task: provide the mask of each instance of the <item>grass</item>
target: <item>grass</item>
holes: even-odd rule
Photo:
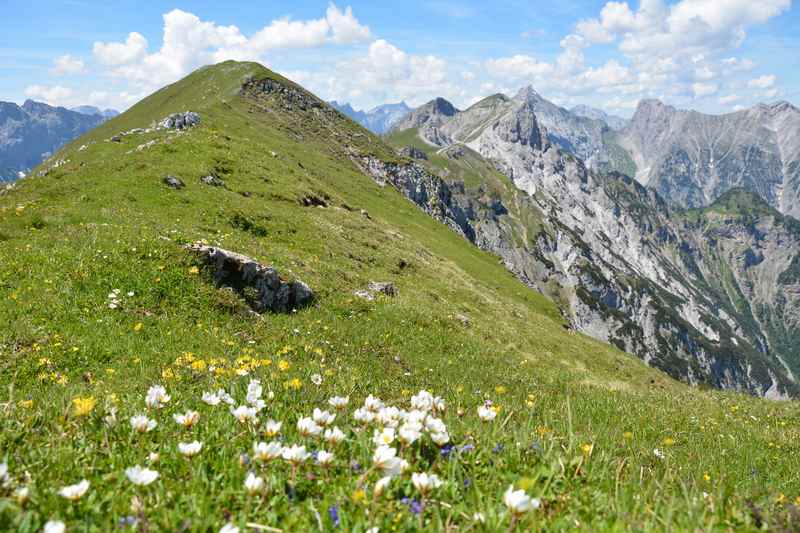
[[[47,520],[64,520],[69,530],[103,531],[135,522],[134,529],[216,531],[228,522],[294,530],[334,530],[333,508],[343,530],[405,531],[419,529],[508,530],[512,519],[501,498],[510,484],[541,500],[541,508],[519,517],[518,530],[719,530],[797,527],[800,418],[796,405],[686,387],[610,346],[567,332],[554,304],[520,284],[493,257],[473,247],[389,188],[381,188],[351,165],[348,149],[394,157],[386,145],[343,117],[285,108],[275,96],[254,100],[240,97],[237,90],[248,75],[282,79],[252,63],[227,63],[201,71],[163,90],[69,146],[56,156],[70,161],[44,177],[27,179],[0,200],[0,382],[3,386],[0,449],[10,472],[0,497],[0,529],[38,532]],[[378,499],[371,494],[380,474],[370,470],[373,427],[361,428],[351,415],[370,393],[407,410],[411,395],[423,388],[443,397],[448,407],[441,415],[455,448],[446,457],[428,436],[401,452],[413,472],[435,472],[445,484],[427,497],[421,514],[412,501],[422,499],[406,472]],[[254,257],[308,283],[318,293],[316,306],[290,314],[254,316],[237,296],[213,283],[212,275],[179,245],[201,239]],[[252,462],[253,442],[272,440],[264,432],[266,418],[283,421],[282,441],[335,451],[334,465],[326,470],[310,461],[295,474],[283,460],[262,467]],[[335,395],[351,397],[350,406],[335,419],[349,439],[335,448],[298,435],[295,422]],[[273,393],[257,426],[241,425],[223,406],[207,407],[200,395],[223,387],[242,404],[251,378]],[[111,136],[188,108],[201,114],[202,125],[180,135],[159,132],[124,137],[121,143],[104,142]],[[352,295],[371,281],[394,281],[400,295],[367,302]],[[158,481],[136,488],[123,473],[136,463],[160,472]],[[147,409],[143,397],[152,384],[163,384],[172,398],[162,410]],[[77,502],[66,501],[56,491],[82,479],[90,481],[90,490]],[[145,412],[159,424],[150,434],[134,435],[127,419]],[[242,484],[250,470],[265,478],[265,490],[250,497]],[[192,409],[201,413],[198,426],[184,430],[171,416]],[[202,441],[202,452],[190,460],[177,453],[177,442]],[[479,421],[475,410],[489,399],[500,413],[493,423]],[[187,188],[177,192],[162,185],[166,173],[181,177]],[[228,188],[203,186],[198,179],[213,170]],[[310,194],[326,199],[327,207],[305,207],[301,200]],[[109,294],[119,289],[118,306],[111,310]],[[151,139],[159,143],[138,153],[135,148]],[[30,491],[26,502],[14,493],[23,486]],[[118,423],[105,422],[113,410]]]

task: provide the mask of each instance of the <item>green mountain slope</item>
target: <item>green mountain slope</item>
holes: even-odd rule
[[[9,471],[0,495],[0,528],[39,531],[47,520],[64,520],[70,530],[109,530],[122,522],[146,530],[217,530],[228,522],[294,530],[359,530],[470,529],[507,530],[512,519],[502,500],[510,484],[541,500],[541,507],[512,521],[520,530],[727,529],[797,526],[792,504],[798,493],[798,417],[796,406],[686,387],[612,347],[567,331],[555,304],[518,282],[499,262],[420,210],[392,187],[381,187],[353,163],[366,156],[401,163],[387,145],[297,86],[255,64],[230,62],[203,69],[159,92],[64,149],[40,169],[42,175],[26,179],[0,196],[0,339],[4,412],[0,444]],[[408,410],[411,395],[423,388],[443,397],[448,406],[442,417],[455,448],[439,448],[429,434],[399,452],[411,465],[379,496],[372,495],[380,473],[371,468],[375,423],[362,429],[352,414],[370,393]],[[215,285],[212,272],[181,245],[200,240],[254,257],[291,279],[300,278],[316,291],[316,304],[295,313],[255,315],[237,294]],[[265,420],[283,421],[282,442],[335,452],[328,470],[310,460],[295,470],[282,460],[260,466],[253,456],[254,441],[271,441]],[[335,447],[298,433],[297,420],[336,395],[351,398],[335,422],[349,438]],[[258,426],[238,423],[225,406],[206,406],[200,395],[223,387],[242,404],[252,378],[260,379],[267,404]],[[183,131],[159,130],[113,137],[188,109],[200,114],[201,124]],[[398,295],[368,301],[353,294],[373,281],[396,283]],[[411,483],[411,472],[435,472],[444,484],[425,497]],[[158,471],[159,479],[147,486],[132,485],[124,471],[135,464]],[[163,384],[172,399],[161,409],[147,408],[144,395],[153,384]],[[135,434],[128,419],[143,412],[159,424],[149,433]],[[73,503],[56,491],[86,478],[89,491]],[[249,496],[243,482],[251,470],[266,480],[264,490]],[[196,440],[204,444],[198,457],[182,458],[176,444]],[[172,419],[190,409],[200,412],[199,424],[187,430]],[[498,417],[482,423],[475,411],[491,399]],[[163,183],[167,174],[181,179],[186,187],[176,191]],[[225,182],[221,187],[200,182],[207,174]]]

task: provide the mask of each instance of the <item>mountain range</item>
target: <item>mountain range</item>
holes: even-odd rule
[[[27,174],[36,166],[67,143],[90,130],[116,114],[113,110],[100,111],[96,108],[85,106],[72,111],[62,107],[55,107],[28,99],[22,106],[8,102],[0,102],[0,181],[13,181]]]
[[[396,104],[386,104],[378,106],[367,111],[357,111],[348,103],[341,104],[335,101],[328,102],[334,108],[372,132],[380,135],[386,133],[402,118],[413,110],[404,101]]]
[[[408,172],[378,176],[395,184],[413,200],[479,246],[500,256],[506,266],[528,285],[555,299],[574,329],[616,345],[680,379],[777,398],[798,395],[795,375],[800,369],[800,348],[794,340],[800,332],[800,225],[745,188],[730,187],[699,209],[686,209],[621,172],[594,169],[579,156],[594,147],[602,153],[609,128],[590,118],[588,123],[544,101],[532,89],[524,89],[514,98],[491,96],[461,112],[438,98],[403,119],[389,138],[399,148],[412,146],[418,157],[412,164],[420,168],[410,187]],[[431,187],[441,175],[437,196],[420,195],[418,190]],[[641,117],[635,119],[618,134],[623,139],[636,129]]]

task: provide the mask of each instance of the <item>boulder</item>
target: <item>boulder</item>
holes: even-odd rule
[[[188,111],[180,113],[175,113],[165,118],[159,123],[159,127],[165,129],[169,129],[182,130],[187,129],[200,123],[200,115],[194,112]]]
[[[300,280],[285,282],[273,267],[266,266],[247,256],[219,248],[197,244],[186,247],[201,256],[214,270],[214,276],[218,285],[229,287],[247,298],[252,308],[259,313],[267,311],[279,313],[285,313],[306,307],[313,302],[315,295],[311,288]]]
[[[208,176],[201,177],[200,180],[203,184],[216,187],[225,187],[226,185],[223,180],[212,175],[206,175]]]
[[[180,179],[176,177],[171,175],[167,175],[163,180],[163,181],[167,186],[176,190],[184,189],[185,185]]]
[[[373,293],[379,293],[383,294],[387,296],[394,297],[399,294],[397,288],[393,282],[370,282],[368,286],[368,290]]]

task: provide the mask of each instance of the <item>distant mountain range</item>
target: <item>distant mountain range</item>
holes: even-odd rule
[[[89,106],[84,106],[71,110],[28,100],[21,106],[7,102],[0,102],[0,181],[13,181],[22,177],[61,147],[117,114],[114,110],[102,110]]]
[[[404,102],[393,104],[387,104],[378,106],[368,111],[360,111],[356,110],[348,103],[340,103],[333,101],[328,103],[346,116],[357,122],[374,133],[379,134],[387,133],[395,124],[413,110]]]

